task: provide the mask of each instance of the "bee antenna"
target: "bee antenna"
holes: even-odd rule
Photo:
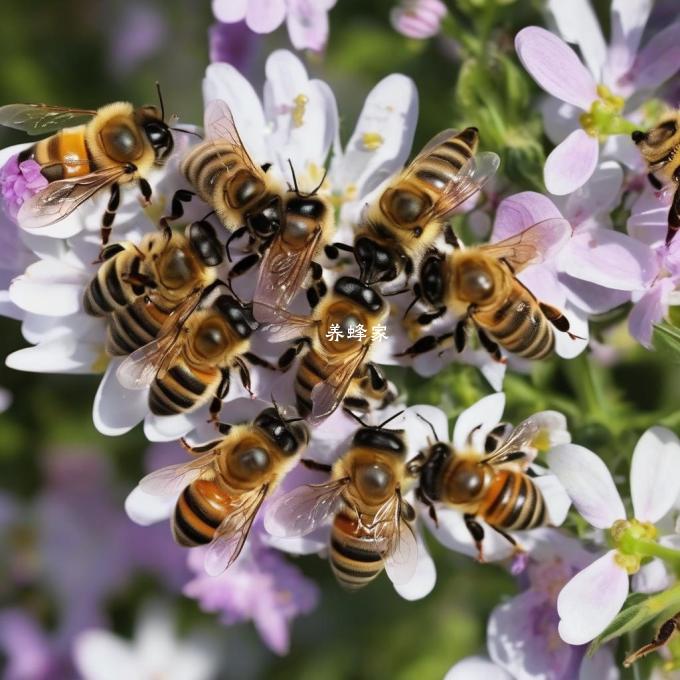
[[[160,105],[161,109],[161,117],[164,122],[165,120],[165,111],[164,102],[160,85],[159,81],[156,81],[155,85],[156,85],[157,92]]]
[[[203,136],[198,133],[197,132],[178,127],[170,127],[171,130],[181,132],[187,134],[193,135],[199,138],[199,139],[203,139]]]
[[[290,158],[289,157],[288,162],[292,175],[294,186],[294,190],[296,194],[300,195],[300,193],[294,168]]]
[[[416,416],[421,420],[427,424],[430,428],[434,437],[435,441],[439,441],[439,438],[436,432],[432,423],[421,415],[420,413],[416,413]]]
[[[358,416],[353,412],[347,408],[343,408],[344,413],[348,415],[364,427],[370,427]]]
[[[394,414],[384,421],[378,426],[378,429],[381,429],[390,422],[398,417],[404,413],[405,409],[402,409],[402,410]]]
[[[312,192],[308,193],[307,196],[312,196],[316,194],[323,184],[327,176],[328,170],[324,168],[324,173],[320,182],[319,183]]]

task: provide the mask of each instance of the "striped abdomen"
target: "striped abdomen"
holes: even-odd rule
[[[221,370],[214,366],[207,365],[202,370],[180,359],[162,377],[156,376],[151,386],[149,394],[149,407],[152,413],[159,415],[172,415],[188,412],[200,407],[214,396],[221,379]]]
[[[547,520],[544,499],[539,489],[526,474],[509,470],[500,470],[495,473],[493,481],[484,496],[484,500],[478,510],[478,514],[490,525],[507,530],[523,530],[535,528],[543,525]]]
[[[153,298],[147,301],[138,298],[135,302],[111,314],[108,321],[106,351],[111,356],[125,356],[148,344],[156,339],[170,312],[169,308],[162,307]]]
[[[84,126],[62,129],[53,135],[38,142],[20,153],[18,158],[19,162],[30,159],[36,160],[42,167],[41,172],[49,182],[64,179],[83,176],[93,171],[96,167],[89,153],[85,139]]]
[[[496,341],[509,352],[528,359],[540,359],[549,355],[554,349],[554,332],[552,326],[530,294],[516,282],[511,292],[503,304],[487,311],[483,309],[473,314],[474,321]]]
[[[376,545],[373,538],[358,528],[356,518],[348,508],[344,507],[336,515],[332,524],[329,557],[332,569],[339,583],[345,588],[351,590],[356,590],[366,585],[378,576],[383,569],[384,565],[382,558],[376,550]]]
[[[215,481],[199,480],[186,487],[178,499],[173,516],[173,534],[176,541],[181,545],[190,547],[210,543],[213,539],[215,531],[226,516],[231,506],[231,500]]]
[[[477,145],[478,137],[476,128],[467,128],[457,135],[450,138],[430,151],[430,153],[415,163],[413,177],[418,180],[424,190],[429,193],[435,192],[437,194],[442,191],[455,175],[459,172],[461,168],[473,155]]]
[[[131,274],[140,274],[140,257],[130,257],[125,255],[126,247],[124,246],[111,257],[102,263],[96,275],[90,282],[85,291],[83,300],[85,312],[90,315],[100,317],[121,309],[133,303],[137,298],[145,293],[145,288],[140,285],[133,285],[125,281],[126,277]]]
[[[298,411],[302,417],[307,417],[312,411],[312,402],[311,393],[315,386],[325,381],[338,366],[338,364],[331,364],[328,360],[313,349],[304,354],[299,364],[294,386],[296,397]]]
[[[214,208],[220,218],[227,222],[234,219],[233,213],[244,214],[251,214],[263,209],[275,198],[266,188],[264,180],[245,166],[241,156],[230,143],[224,142],[198,145],[187,157],[182,164],[182,171],[202,199]],[[230,227],[237,226],[233,224],[226,224]]]

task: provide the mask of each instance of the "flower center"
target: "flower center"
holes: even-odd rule
[[[293,127],[298,128],[302,126],[304,122],[304,115],[306,111],[306,107],[309,100],[307,96],[303,94],[298,94],[293,101],[294,106],[291,111],[291,118],[293,123]]]
[[[370,151],[374,151],[378,149],[384,142],[384,138],[377,132],[365,132],[362,136],[362,144],[365,150]]]
[[[579,120],[582,127],[588,135],[602,139],[615,134],[631,134],[638,126],[628,121],[621,116],[625,101],[622,97],[614,95],[605,85],[597,85],[597,91],[599,98],[593,102],[589,111],[585,112],[580,116]]]
[[[617,551],[614,561],[629,574],[633,574],[640,570],[642,555],[639,549],[639,541],[652,541],[656,539],[657,533],[656,527],[652,524],[634,519],[629,520],[617,520],[610,529],[611,538]]]

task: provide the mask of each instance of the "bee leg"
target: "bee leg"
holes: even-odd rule
[[[186,439],[182,437],[180,440],[180,443],[183,448],[191,454],[201,454],[209,452],[214,449],[222,443],[221,439],[198,445],[192,445],[188,443]]]
[[[454,331],[454,338],[456,350],[460,353],[464,350],[466,344],[467,338],[466,329],[468,320],[466,316],[457,323]]]
[[[159,224],[160,227],[163,231],[166,239],[169,239],[172,233],[169,222],[181,218],[184,214],[184,208],[183,203],[189,203],[196,194],[188,190],[180,189],[175,191],[171,200],[171,211],[169,215],[161,217]]]
[[[416,492],[416,496],[428,509],[428,513],[430,517],[433,521],[437,529],[439,527],[437,513],[434,505],[432,501],[426,497],[421,488],[419,486]]]
[[[157,289],[157,283],[150,277],[139,272],[128,272],[121,275],[121,280],[126,283],[128,283],[132,286],[142,289],[142,292],[136,294],[143,294],[144,290],[149,289]]]
[[[218,418],[222,405],[222,401],[228,393],[230,386],[230,373],[228,369],[222,369],[222,377],[209,408],[210,417],[208,422],[218,422]]]
[[[263,367],[273,371],[279,370],[278,367],[250,352],[246,352],[243,356],[251,365]]]
[[[280,369],[285,370],[288,368],[295,358],[302,350],[306,346],[311,346],[311,340],[305,337],[294,341],[293,345],[286,350],[279,358],[277,364]]]
[[[360,397],[345,397],[343,401],[343,408],[347,409],[350,411],[354,410],[358,411],[363,414],[367,413],[370,409],[370,405],[367,399]]]
[[[567,333],[573,340],[580,339],[585,339],[570,332],[569,333],[570,325],[568,320],[560,310],[550,305],[539,301],[539,307],[541,311],[557,330]]]
[[[230,250],[230,245],[232,240],[237,240],[243,236],[248,230],[248,226],[243,226],[231,233],[227,241],[225,246],[227,257],[229,262],[233,262],[232,261]]]
[[[324,249],[327,258],[333,260],[337,259],[339,256],[339,251],[344,251],[349,253],[354,254],[354,247],[338,242],[326,245]]]
[[[231,269],[229,273],[229,279],[237,277],[245,273],[258,263],[261,257],[260,253],[253,253],[244,257],[235,264]]]
[[[118,183],[114,182],[111,186],[109,200],[106,209],[102,218],[101,233],[101,237],[102,249],[106,246],[109,240],[113,222],[120,202],[120,188]]]
[[[255,396],[251,389],[251,384],[250,373],[245,363],[238,357],[235,361],[238,368],[239,372],[240,379],[243,386],[249,393],[251,397]]]
[[[215,426],[220,433],[221,434],[225,436],[231,431],[232,427],[232,425],[225,423],[219,422],[215,422]]]
[[[312,285],[306,292],[308,302],[311,308],[314,309],[322,297],[324,297],[327,292],[327,287],[325,282],[323,279],[323,270],[320,264],[314,261],[310,262],[312,281]]]
[[[466,514],[464,516],[464,522],[475,543],[476,548],[478,552],[478,556],[477,558],[479,562],[484,562],[483,551],[484,528],[474,519],[474,515]]]
[[[151,203],[152,194],[152,190],[151,186],[145,178],[141,177],[138,180],[138,186],[144,202],[145,207]]]
[[[444,228],[444,238],[446,243],[450,245],[455,249],[460,249],[460,242],[452,228],[451,224],[446,224]]]
[[[678,174],[678,170],[675,171],[674,176],[679,183],[674,194],[673,200],[668,215],[668,228],[665,241],[667,246],[670,244],[676,233],[680,228],[680,177]]]
[[[389,385],[386,377],[381,369],[371,362],[366,363],[366,372],[370,380],[371,386],[375,391],[380,392],[385,391]]]
[[[496,526],[490,525],[492,529],[502,536],[504,538],[514,547],[516,552],[523,552],[523,550],[512,536],[503,530]]]
[[[433,321],[437,319],[442,317],[446,312],[446,307],[440,307],[434,312],[428,313],[424,313],[418,316],[417,320],[418,324],[423,325],[429,325]]]
[[[414,357],[420,354],[426,353],[435,349],[455,335],[452,333],[447,333],[439,336],[429,335],[421,338],[402,352],[394,355],[397,356],[409,356]]]
[[[650,173],[647,176],[648,181],[653,188],[657,191],[661,190],[663,186],[662,182],[657,179],[654,174]]]
[[[680,612],[678,612],[660,626],[658,632],[651,642],[643,646],[634,652],[627,656],[623,662],[624,667],[630,667],[634,662],[647,655],[651,652],[664,646],[670,638],[680,627]]]
[[[501,363],[505,363],[500,351],[499,345],[491,340],[482,329],[478,328],[477,333],[481,344],[488,353],[492,356],[494,360]]]
[[[321,472],[330,473],[332,469],[332,465],[323,464],[313,460],[304,458],[299,461],[303,466],[311,470],[319,471]]]

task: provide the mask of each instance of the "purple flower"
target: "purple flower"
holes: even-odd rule
[[[59,676],[58,671],[59,660],[53,643],[32,617],[21,609],[2,609],[0,613],[0,648],[7,660],[3,676],[6,680],[47,680]]]
[[[209,27],[209,46],[211,63],[220,62],[232,64],[242,73],[247,73],[257,52],[257,35],[249,29],[244,22],[228,23],[217,21]]]
[[[447,11],[446,7],[441,0],[403,0],[391,11],[390,20],[395,30],[409,38],[418,39],[430,38],[439,33],[441,22]]]
[[[649,40],[643,49],[638,52],[641,36],[652,4],[645,0],[615,0],[612,4],[612,36],[610,46],[606,45],[596,18],[587,0],[576,0],[572,3],[550,0],[549,5],[563,39],[579,44],[585,65],[571,48],[558,36],[540,27],[527,27],[517,34],[515,44],[520,61],[537,83],[558,101],[550,101],[543,111],[547,135],[560,144],[548,156],[544,170],[544,179],[549,192],[560,195],[570,193],[585,183],[595,170],[600,152],[600,142],[606,142],[604,153],[623,160],[636,156],[628,135],[636,127],[621,117],[627,98],[630,110],[637,105],[634,96],[654,90],[677,71],[680,60],[677,55],[680,32],[680,22],[675,22]],[[610,139],[609,135],[626,135]]]
[[[212,5],[215,17],[222,23],[232,23],[244,20],[249,29],[257,33],[272,33],[286,20],[289,36],[294,47],[299,50],[308,49],[319,52],[324,49],[328,36],[328,12],[335,4],[337,0],[213,0]]]
[[[298,568],[287,562],[279,552],[263,545],[255,527],[249,537],[249,544],[235,563],[221,575],[214,577],[208,576],[204,569],[204,551],[201,547],[190,551],[189,565],[195,574],[194,578],[186,584],[183,591],[186,596],[197,599],[203,611],[218,613],[220,621],[226,625],[252,620],[266,645],[277,654],[283,655],[287,653],[290,645],[290,625],[297,616],[311,612],[318,602],[319,594],[317,586],[305,577]]]
[[[47,185],[48,181],[41,173],[39,164],[31,159],[18,163],[18,155],[12,155],[0,169],[0,189],[5,210],[12,219],[16,219],[20,207],[26,200],[37,193]]]

